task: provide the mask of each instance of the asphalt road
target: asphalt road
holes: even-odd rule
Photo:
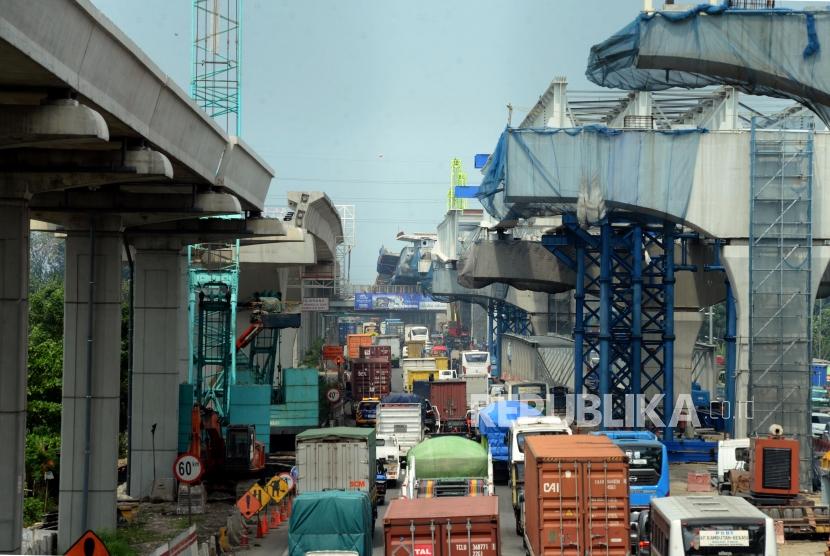
[[[507,486],[499,485],[496,488],[496,494],[499,498],[499,513],[501,540],[501,555],[506,556],[524,556],[524,551],[521,539],[515,534],[515,523],[510,498],[510,492]],[[247,553],[252,556],[256,555],[287,556],[287,524],[282,524],[279,529],[270,531],[264,539],[252,539],[252,547]],[[373,556],[384,555],[383,518],[387,505],[379,507],[378,518],[375,523]],[[399,490],[389,490],[386,497],[387,503],[398,496]]]

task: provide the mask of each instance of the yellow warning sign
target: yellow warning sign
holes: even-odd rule
[[[257,483],[256,483],[246,492],[253,497],[257,499],[263,509],[271,501],[271,497],[267,491]]]
[[[288,485],[280,476],[273,476],[267,483],[265,488],[273,501],[278,502],[282,500],[288,492]]]

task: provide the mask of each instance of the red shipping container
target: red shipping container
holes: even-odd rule
[[[438,408],[441,423],[448,422],[465,423],[467,407],[466,390],[466,382],[462,380],[446,380],[444,381],[434,381],[429,383],[430,389],[430,394],[429,398],[431,403]]]
[[[359,357],[363,359],[366,358],[378,358],[391,360],[391,346],[385,345],[361,345],[359,348]]]
[[[628,465],[625,454],[606,437],[589,435],[559,436],[531,436],[525,440],[525,530],[526,542],[532,555],[551,553],[573,556],[592,555],[627,556],[629,551],[629,510]]]
[[[498,498],[494,496],[478,497],[447,497],[420,499],[396,499],[391,501],[384,517],[384,543],[386,556],[400,555],[429,556],[500,556]]]
[[[338,345],[324,345],[322,351],[322,356],[324,361],[337,361],[339,357],[341,360],[343,356],[343,347]]]
[[[366,398],[382,398],[391,392],[391,362],[387,359],[357,359],[351,362],[352,398],[356,403]]]

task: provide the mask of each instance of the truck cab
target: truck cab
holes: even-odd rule
[[[374,426],[377,418],[377,412],[381,402],[379,398],[365,398],[359,402],[355,411],[355,422],[357,426]]]
[[[522,507],[524,487],[524,463],[525,459],[524,446],[527,437],[541,435],[571,435],[572,431],[565,420],[556,416],[540,416],[538,417],[519,417],[512,423],[507,437],[509,466],[509,485],[511,489],[512,503],[516,520],[516,533],[522,535]]]

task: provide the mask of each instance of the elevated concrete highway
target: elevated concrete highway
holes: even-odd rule
[[[174,221],[220,214],[259,214],[274,172],[241,140],[227,136],[139,49],[86,0],[59,2],[8,2],[0,13],[0,170],[0,263],[7,273],[0,292],[0,336],[4,339],[0,375],[0,436],[8,442],[0,458],[0,497],[7,502],[0,507],[0,552],[20,552],[26,395],[28,230],[31,216],[58,225],[67,233],[61,471],[59,517],[59,550],[63,550],[86,529],[113,530],[116,524],[115,499],[118,413],[120,344],[121,264],[126,236],[134,254],[136,301],[135,369],[149,380],[176,380],[183,341],[175,326],[182,295],[181,246],[190,241],[230,234],[279,236],[284,233],[279,223],[178,225]],[[139,405],[157,393],[138,383],[133,395]],[[177,405],[173,399],[162,398],[163,405]],[[138,409],[153,411],[153,404]]]

